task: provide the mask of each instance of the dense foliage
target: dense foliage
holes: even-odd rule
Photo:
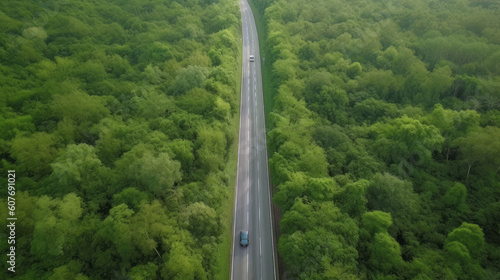
[[[238,95],[240,48],[240,17],[237,1],[170,0],[50,1],[1,1],[0,6],[0,143],[2,182],[6,182],[7,170],[16,170],[17,261],[14,279],[214,279],[217,267],[223,220],[221,206],[227,204],[233,183],[225,170],[230,146],[237,140],[233,123],[239,107]],[[0,251],[7,252],[7,242],[2,238]],[[6,205],[6,191],[1,191],[1,205]],[[8,270],[5,260],[1,265],[2,275]],[[0,219],[6,222],[7,212],[2,209]]]
[[[278,250],[286,265],[288,279],[498,279],[500,258],[500,36],[500,6],[497,1],[461,0],[446,1],[436,0],[255,0],[254,3],[264,18],[266,28],[265,57],[272,65],[274,104],[270,119],[272,129],[269,133],[271,179],[277,190],[273,199],[282,210]]]

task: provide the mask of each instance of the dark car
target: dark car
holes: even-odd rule
[[[247,247],[249,243],[248,236],[248,231],[241,231],[240,234],[240,246],[245,247]]]

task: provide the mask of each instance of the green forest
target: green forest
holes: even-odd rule
[[[289,280],[424,279],[500,279],[500,2],[489,0],[250,0],[259,21],[265,84],[268,150],[274,203],[280,208],[278,251],[286,269],[279,272]],[[9,170],[15,170],[16,272],[8,275],[9,279],[30,280],[145,279],[211,280],[227,279],[227,225],[231,226],[233,196],[238,129],[241,70],[241,25],[238,1],[232,0],[48,0],[0,1],[0,178],[6,183]],[[0,193],[0,220],[7,221],[7,186]],[[1,233],[0,252],[9,252],[6,228]],[[2,261],[0,277],[7,271],[8,263]]]
[[[0,220],[7,221],[7,170],[15,170],[16,228],[16,273],[7,272],[7,262],[1,261],[0,279],[53,280],[84,279],[217,279],[227,250],[222,249],[224,230],[232,218],[223,214],[227,204],[232,205],[235,167],[228,172],[230,147],[237,145],[241,67],[241,27],[239,7],[237,1],[173,0],[115,0],[103,1],[51,0],[0,1],[0,145],[2,186]],[[6,227],[3,226],[0,247],[3,261],[8,250]]]
[[[272,112],[268,112],[268,136],[271,180],[275,188],[273,200],[281,210],[280,234],[278,251],[284,262],[288,279],[500,279],[500,2],[491,0],[253,0],[261,22],[261,45],[270,77],[266,94],[273,96]]]

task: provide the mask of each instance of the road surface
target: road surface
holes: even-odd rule
[[[271,207],[267,158],[267,152],[263,97],[259,48],[256,28],[253,14],[246,0],[240,0],[240,7],[242,18],[243,52],[239,142],[237,180],[235,195],[235,202],[233,228],[233,242],[231,280],[269,280],[276,279],[275,262],[275,249],[276,243],[272,235]],[[245,248],[239,246],[239,235],[241,230],[249,230],[249,246]],[[249,60],[250,54],[255,56],[254,63]]]

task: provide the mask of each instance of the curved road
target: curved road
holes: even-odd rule
[[[238,157],[237,183],[235,194],[235,202],[233,228],[233,242],[231,276],[231,280],[267,280],[276,279],[275,258],[275,243],[272,232],[271,207],[267,158],[267,152],[263,97],[259,48],[255,21],[247,0],[239,0],[242,19],[243,43],[243,62],[241,92],[239,146]],[[241,230],[249,230],[249,246],[245,248],[239,246],[239,235]],[[250,63],[249,56],[255,55],[255,61]]]

